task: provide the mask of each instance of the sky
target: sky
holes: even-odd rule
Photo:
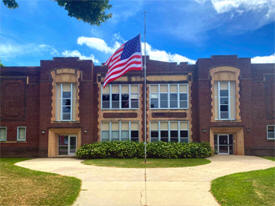
[[[112,13],[112,18],[98,26],[89,24],[68,16],[67,11],[52,0],[17,0],[20,8],[14,9],[7,9],[0,0],[0,61],[6,66],[40,66],[40,60],[48,60],[54,57],[64,57],[75,56],[81,59],[91,59],[97,65],[103,64],[121,44],[141,33],[142,42],[146,42],[146,55],[150,55],[150,59],[169,62],[187,62],[194,65],[198,58],[208,58],[214,55],[237,55],[241,57],[250,57],[253,63],[275,63],[275,0],[109,0],[112,7],[107,13]],[[144,37],[144,11],[146,11],[146,41]]]

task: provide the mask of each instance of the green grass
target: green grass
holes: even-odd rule
[[[178,167],[185,167],[201,165],[210,163],[210,160],[206,159],[199,158],[196,158],[192,159],[147,159],[147,162],[145,166],[144,161],[143,159],[100,159],[84,160],[83,163],[89,165],[103,166],[110,167],[132,168],[146,168],[157,168]]]
[[[261,158],[269,159],[267,160],[275,161],[275,157],[271,156],[264,156]]]
[[[211,191],[219,203],[223,206],[275,206],[275,168],[268,168],[270,169],[252,171],[250,172],[238,173],[218,178],[212,181]]]
[[[80,190],[81,182],[79,179],[72,177],[68,177],[55,174],[36,171],[20,167],[14,165],[14,163],[25,160],[27,160],[22,158],[0,158],[0,206],[17,205],[38,205],[61,206],[72,205],[78,195]]]

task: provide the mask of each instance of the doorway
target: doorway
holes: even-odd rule
[[[75,155],[77,143],[77,139],[76,135],[61,135],[59,136],[58,137],[58,155]]]
[[[227,154],[225,155],[233,154],[233,135],[231,134],[218,134],[214,136],[215,153],[218,154]]]

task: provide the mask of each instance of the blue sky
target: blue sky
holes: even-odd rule
[[[120,44],[132,38],[139,33],[143,34],[143,11],[147,10],[147,52],[151,59],[174,62],[187,61],[192,64],[199,58],[209,57],[215,55],[235,54],[241,57],[251,57],[253,63],[275,63],[275,56],[274,52],[275,44],[275,0],[145,0],[111,0],[112,8],[108,11],[114,14],[112,18],[99,26],[93,26],[68,16],[66,11],[55,2],[51,0],[18,0],[19,8],[13,10],[5,8],[1,0],[0,5],[0,61],[7,66],[39,66],[40,60],[51,59],[56,56],[77,56],[83,59],[93,59],[96,65],[105,62]]]

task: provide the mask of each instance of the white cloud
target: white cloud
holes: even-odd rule
[[[0,44],[0,57],[4,59],[13,58],[17,56],[35,54],[40,53],[50,53],[51,55],[58,56],[59,54],[59,52],[53,47],[49,45],[45,44],[21,44],[7,43],[3,43],[5,44]]]
[[[91,60],[95,63],[98,64],[99,62],[99,60],[95,58],[95,56],[91,54],[90,56],[86,56],[81,54],[78,50],[74,50],[70,51],[71,50],[66,50],[62,52],[62,55],[65,57],[78,57],[82,60]]]
[[[188,62],[190,64],[195,64],[195,60],[187,58],[187,57],[181,55],[176,53],[174,54],[172,54],[164,50],[160,50],[152,48],[150,44],[146,43],[146,54],[149,55],[150,59],[155,60],[169,62],[178,62],[176,63],[184,62]],[[144,48],[144,43],[142,43],[142,48]],[[144,55],[144,52],[143,53]]]
[[[273,0],[211,0],[211,2],[214,8],[217,12],[218,13],[223,13],[240,8],[244,9],[245,10],[259,10],[263,8],[267,8],[268,11],[267,14],[274,13],[275,9],[275,1]]]
[[[104,53],[109,54],[113,53],[120,45],[120,43],[116,41],[113,47],[108,46],[104,40],[99,38],[91,37],[86,37],[80,36],[82,37],[78,37],[77,42],[80,45],[85,45],[93,49],[95,49]]]
[[[254,63],[275,63],[275,53],[273,54],[272,54],[268,56],[258,56],[251,58],[251,62]]]

